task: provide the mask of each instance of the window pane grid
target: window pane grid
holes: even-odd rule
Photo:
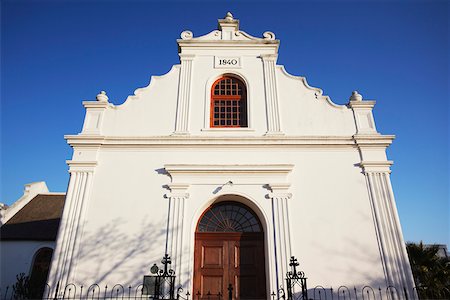
[[[214,205],[208,209],[199,222],[197,229],[197,232],[262,232],[261,226],[255,214],[246,207],[240,204],[227,202],[223,202]]]
[[[247,127],[247,114],[246,110],[245,87],[241,81],[232,77],[224,77],[219,81],[217,82],[213,88],[211,103],[211,127]]]

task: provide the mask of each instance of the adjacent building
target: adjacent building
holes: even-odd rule
[[[1,214],[0,223],[0,260],[1,264],[0,273],[0,287],[2,290],[0,297],[10,298],[6,292],[7,286],[11,292],[13,286],[17,281],[17,276],[28,276],[33,287],[39,287],[34,292],[41,296],[48,276],[52,255],[55,248],[56,238],[64,205],[65,193],[59,193],[49,192],[45,182],[36,182],[25,185],[23,196],[19,199],[10,207],[4,207],[0,210]]]

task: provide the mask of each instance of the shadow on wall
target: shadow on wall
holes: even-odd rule
[[[113,284],[120,283],[127,286],[130,285],[136,286],[142,282],[143,275],[149,274],[149,269],[153,263],[159,262],[165,251],[166,235],[166,228],[167,224],[165,220],[156,222],[149,216],[143,218],[139,226],[135,229],[137,225],[129,226],[129,220],[122,218],[117,218],[93,231],[85,230],[82,239],[74,278],[76,283],[83,284]],[[89,228],[89,224],[86,224],[85,228]]]
[[[165,253],[166,243],[166,236],[167,220],[162,220],[156,223],[149,217],[142,220],[136,231],[130,230],[124,233],[124,229],[128,229],[127,220],[121,218],[117,218],[100,227],[96,230],[85,230],[81,242],[76,269],[75,280],[64,286],[60,286],[55,283],[53,287],[45,283],[45,291],[43,299],[76,299],[87,298],[106,299],[110,297],[148,299],[148,296],[142,295],[143,287],[143,277],[150,274],[150,267],[155,264],[162,268],[161,261]],[[25,291],[18,291],[11,286],[0,288],[0,299],[15,299],[24,295]],[[181,287],[175,287],[175,291],[182,295],[186,295],[188,279],[184,278]],[[29,299],[27,296],[22,299]]]
[[[377,287],[386,285],[380,258],[379,253],[371,253],[367,249],[367,244],[359,242],[357,236],[343,238],[345,244],[352,249],[348,251],[348,247],[344,249],[338,249],[335,247],[327,246],[323,243],[316,243],[312,246],[319,248],[321,253],[329,253],[328,257],[322,257],[321,261],[327,263],[321,273],[330,274],[338,274],[337,278],[314,278],[310,277],[308,281],[315,283],[319,283],[331,284],[335,283],[352,286],[356,284],[367,285]],[[300,269],[301,267],[301,259],[300,261]]]

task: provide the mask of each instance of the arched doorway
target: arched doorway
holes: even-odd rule
[[[29,292],[31,299],[42,299],[46,285],[48,275],[52,257],[53,253],[53,249],[47,247],[43,247],[38,250],[35,254],[29,278]]]
[[[229,201],[223,201],[214,204],[205,211],[198,222],[195,235],[194,276],[194,295],[200,294],[201,299],[213,299],[213,295],[221,294],[227,297],[229,283],[233,289],[233,299],[266,299],[265,259],[264,250],[264,233],[260,221],[255,213],[248,207],[239,202]]]

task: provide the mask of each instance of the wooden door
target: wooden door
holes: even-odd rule
[[[263,238],[262,234],[218,233],[196,233],[194,268],[194,295],[199,295],[199,299],[218,299],[218,294],[222,295],[223,299],[228,299],[228,287],[231,283],[233,290],[233,299],[265,299],[266,294],[265,279],[265,271]]]
[[[233,290],[232,299],[250,299],[255,300],[266,299],[266,294],[264,236],[261,224],[255,213],[249,208],[243,204],[229,201],[223,201],[213,205],[204,212],[197,226],[195,239],[193,299],[228,299],[228,287],[231,283]]]

